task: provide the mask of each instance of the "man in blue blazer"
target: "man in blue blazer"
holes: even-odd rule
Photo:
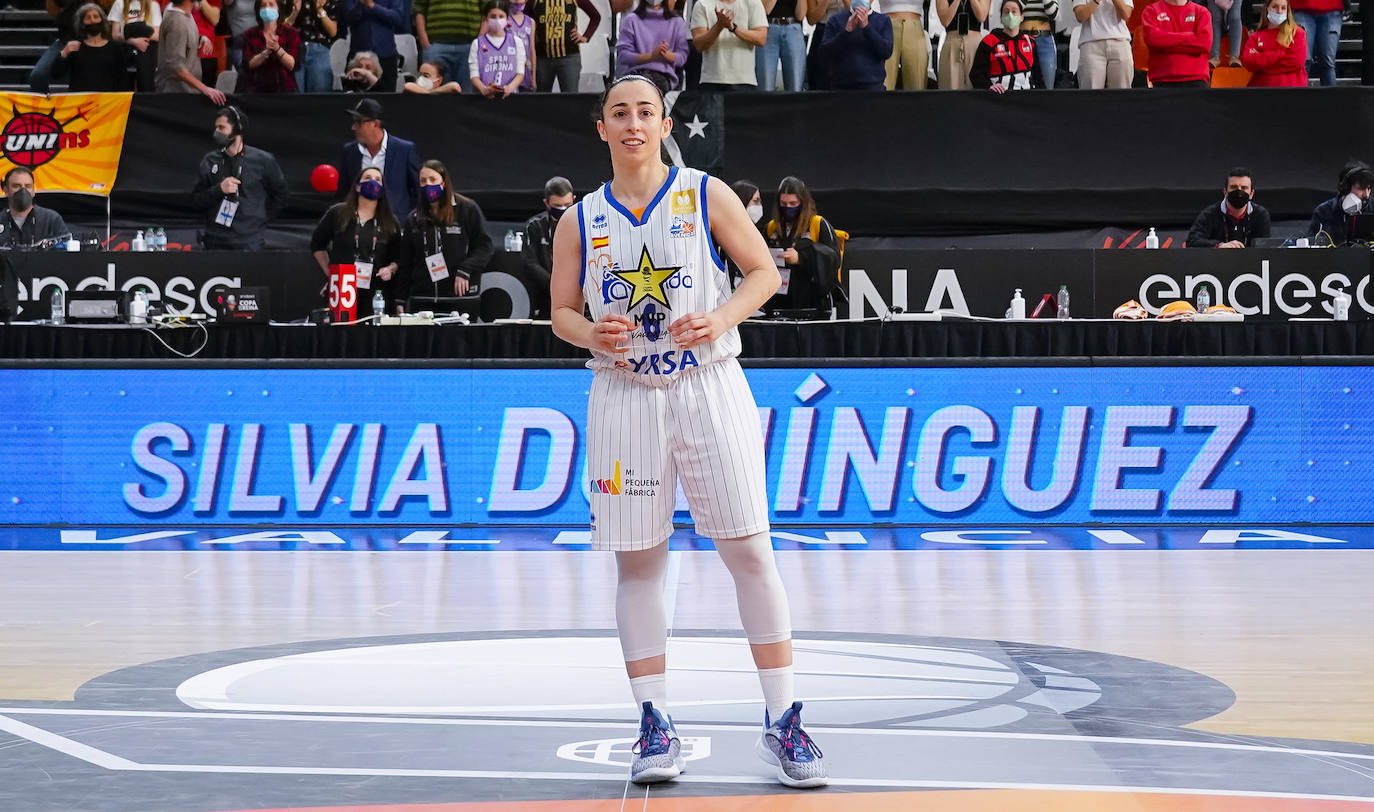
[[[388,133],[384,126],[382,105],[374,99],[364,98],[349,110],[355,139],[344,144],[340,164],[340,196],[345,195],[352,189],[364,165],[377,166],[382,169],[384,190],[395,217],[401,223],[421,199],[418,176],[420,160],[414,143]]]

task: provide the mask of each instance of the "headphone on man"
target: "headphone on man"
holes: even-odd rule
[[[1368,164],[1362,161],[1352,161],[1343,168],[1338,180],[1338,195],[1342,197],[1350,193],[1354,182],[1359,181],[1365,186],[1374,176],[1374,172]]]
[[[223,116],[229,120],[233,129],[233,134],[243,138],[247,125],[247,117],[241,110],[234,105],[227,104],[219,111],[219,115]]]

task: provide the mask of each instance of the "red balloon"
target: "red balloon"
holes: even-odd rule
[[[313,169],[310,178],[311,185],[319,193],[332,193],[337,191],[339,180],[339,172],[334,166],[327,164],[321,164]]]

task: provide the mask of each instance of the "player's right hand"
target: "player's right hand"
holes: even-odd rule
[[[625,353],[628,349],[628,334],[634,327],[633,321],[627,316],[623,314],[607,314],[593,324],[592,343],[592,348],[600,351],[614,353]]]

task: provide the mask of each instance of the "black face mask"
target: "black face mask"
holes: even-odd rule
[[[26,188],[20,188],[9,196],[9,206],[12,211],[23,211],[29,209],[33,202],[33,197],[31,192]]]
[[[92,37],[103,34],[104,28],[103,24],[99,23],[88,23],[83,26],[83,31],[88,37]]]
[[[780,210],[783,218],[790,221],[797,218],[802,206],[780,206]]]
[[[556,224],[567,210],[567,207],[548,207],[548,211],[551,221]]]
[[[232,140],[233,136],[218,130],[212,132],[212,137],[215,145],[221,149],[228,147]]]
[[[1227,203],[1234,209],[1242,209],[1250,202],[1250,195],[1246,191],[1239,189],[1229,190],[1226,196]]]

